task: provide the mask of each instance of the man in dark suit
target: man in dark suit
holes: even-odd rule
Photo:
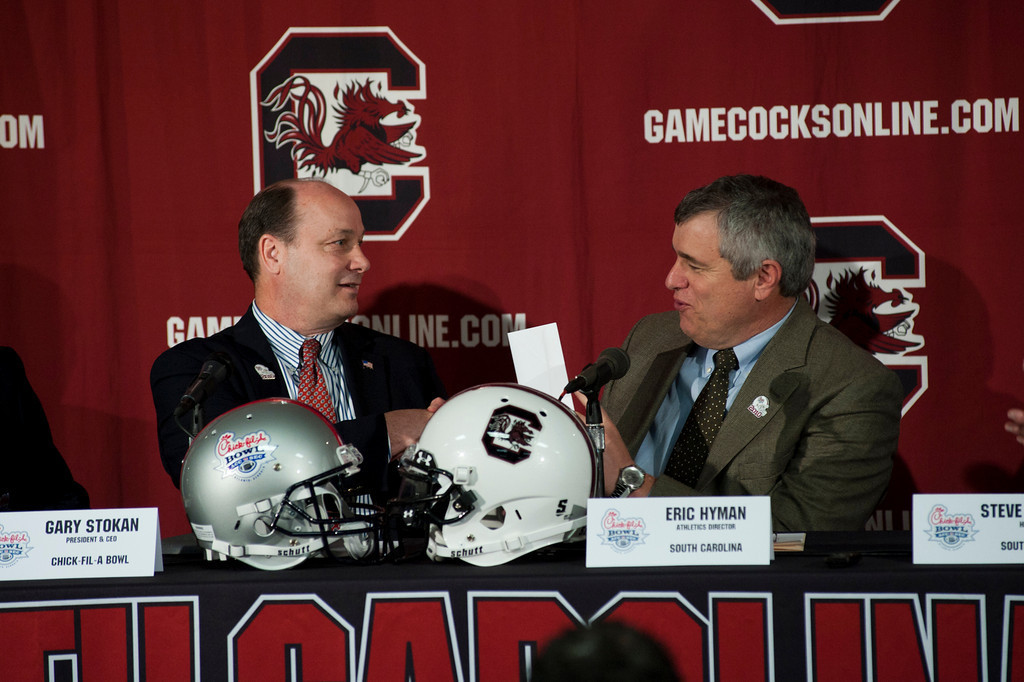
[[[795,190],[763,177],[731,176],[689,193],[676,209],[673,242],[676,259],[666,279],[676,311],[643,317],[634,327],[623,346],[632,359],[627,375],[607,387],[602,403],[610,419],[605,463],[606,487],[624,495],[769,495],[775,530],[861,530],[887,488],[898,438],[903,392],[896,375],[817,316],[802,296],[813,273],[815,240],[807,212]],[[686,424],[695,405],[713,402],[701,393],[706,385],[713,386],[717,351],[725,350],[720,358],[734,357],[723,367],[718,392],[726,413],[710,410],[719,423]]]
[[[5,436],[3,463],[0,467],[0,511],[25,511],[63,509],[88,509],[90,505],[87,491],[75,481],[69,468],[54,442],[43,407],[28,379],[21,359],[13,348],[0,347],[0,430]]]
[[[204,423],[246,402],[270,397],[299,397],[302,342],[315,338],[320,354],[313,356],[329,398],[323,411],[346,443],[356,446],[364,456],[363,470],[371,487],[381,492],[386,486],[387,462],[417,440],[425,423],[446,395],[429,354],[417,345],[345,321],[357,312],[357,294],[363,275],[371,267],[361,247],[364,229],[358,207],[352,199],[323,181],[289,180],[270,185],[253,198],[239,222],[239,248],[243,266],[254,283],[254,303],[237,324],[210,337],[188,340],[167,350],[156,359],[151,372],[151,386],[157,414],[161,456],[164,467],[177,486],[189,439],[172,414],[188,387],[214,352],[229,360],[231,369],[227,379],[203,402]]]

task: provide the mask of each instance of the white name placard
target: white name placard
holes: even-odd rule
[[[913,562],[923,564],[1007,564],[1024,563],[1024,494],[915,494],[912,503]]]
[[[588,501],[586,567],[710,565],[765,565],[770,563],[772,552],[772,536],[770,502],[768,497],[695,497],[593,498]]]
[[[0,513],[0,580],[35,580],[40,579],[151,576],[155,570],[163,570],[159,534],[158,510],[154,507],[120,509],[22,512]]]

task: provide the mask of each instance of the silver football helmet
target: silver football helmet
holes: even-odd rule
[[[402,480],[397,497],[389,502],[388,514],[390,526],[426,535],[426,553],[433,559],[456,558],[478,566],[498,565],[555,543],[584,539],[587,500],[596,492],[595,455],[589,435],[575,414],[563,404],[535,390],[516,384],[486,384],[460,392],[445,403],[429,420],[418,442],[405,451],[398,462]]]
[[[352,511],[356,492],[350,485],[363,460],[355,447],[343,444],[334,427],[308,406],[288,399],[269,399],[245,404],[217,417],[198,434],[185,456],[181,478],[181,491],[186,514],[199,544],[210,558],[232,557],[261,569],[274,570],[292,567],[310,556],[328,555],[358,560],[369,558],[375,553],[380,514],[358,515]]]

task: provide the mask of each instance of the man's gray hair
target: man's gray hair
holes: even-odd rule
[[[780,292],[783,296],[796,297],[808,287],[813,273],[815,252],[815,237],[806,208],[794,189],[766,177],[747,175],[724,176],[703,187],[689,192],[675,209],[675,224],[679,225],[701,214],[712,213],[716,215],[720,254],[731,263],[733,277],[742,281],[755,274],[765,259],[776,260],[782,268]]]

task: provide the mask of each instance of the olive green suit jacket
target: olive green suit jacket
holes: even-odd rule
[[[837,330],[819,319],[803,299],[765,348],[736,397],[712,446],[702,475],[692,488],[664,474],[657,479],[651,495],[685,496],[732,495],[769,495],[775,531],[861,530],[887,488],[898,438],[904,390],[895,374]],[[633,327],[623,346],[632,361],[627,375],[607,386],[602,402],[634,457],[693,343],[680,331],[678,313],[668,312],[646,316]],[[751,407],[759,397],[767,398],[768,406],[761,417]]]

